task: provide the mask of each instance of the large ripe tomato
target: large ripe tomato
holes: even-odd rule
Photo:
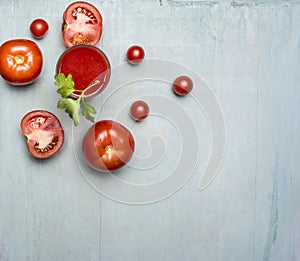
[[[64,132],[60,122],[56,116],[50,112],[43,110],[36,110],[28,113],[22,118],[20,126],[23,133],[27,139],[27,148],[29,152],[33,157],[42,159],[51,157],[55,154],[60,150],[64,143]]]
[[[129,162],[132,156],[134,151],[135,146],[135,142],[133,137],[130,131],[125,127],[119,123],[111,120],[103,120],[96,123],[88,130],[83,139],[82,150],[84,158],[88,164],[93,168],[99,171],[104,172],[114,171],[119,169]]]
[[[42,53],[37,44],[31,40],[21,39],[13,39],[15,40],[10,40],[2,44],[0,48],[0,73],[3,78],[9,83],[15,85],[24,85],[29,84],[35,81],[40,74],[42,69],[43,61]]]
[[[96,45],[99,41],[102,34],[102,17],[98,9],[90,3],[78,1],[70,4],[64,12],[63,17],[62,35],[64,43],[68,47],[79,44],[87,44]]]

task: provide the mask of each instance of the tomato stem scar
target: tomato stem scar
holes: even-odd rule
[[[106,152],[111,154],[112,153],[114,152],[114,147],[111,145],[107,145],[105,148]]]
[[[18,64],[22,64],[23,63],[25,59],[24,56],[18,55],[19,56],[15,56],[14,59],[17,65]]]

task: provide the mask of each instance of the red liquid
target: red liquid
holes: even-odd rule
[[[57,66],[57,73],[63,73],[66,75],[71,74],[73,78],[75,85],[75,89],[83,90],[90,86],[94,84],[95,85],[84,93],[85,97],[89,97],[94,96],[100,93],[106,86],[109,80],[110,76],[110,65],[108,60],[104,53],[101,50],[94,46],[86,45],[78,45],[68,49],[68,50],[64,52],[58,61]],[[81,94],[76,92],[71,95],[76,98]],[[99,84],[95,84],[98,81],[99,81]]]

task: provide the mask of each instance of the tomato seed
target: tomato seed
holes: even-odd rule
[[[54,137],[51,143],[46,146],[47,147],[41,148],[39,147],[39,143],[37,142],[34,146],[35,150],[38,152],[44,153],[49,151],[53,149],[56,144],[57,146],[58,141],[58,137]]]

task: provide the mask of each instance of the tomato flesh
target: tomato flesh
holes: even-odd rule
[[[22,39],[13,39],[15,40],[10,40],[2,44],[0,48],[0,73],[3,78],[9,83],[13,85],[26,85],[31,83],[35,81],[40,74],[42,69],[43,61],[42,53],[36,43],[30,40]]]
[[[26,146],[28,151],[33,157],[42,159],[51,157],[55,154],[60,150],[64,143],[64,132],[60,122],[56,116],[50,112],[43,110],[36,110],[28,113],[22,118],[21,123],[21,129],[27,140]]]
[[[63,17],[62,35],[65,46],[70,47],[79,44],[87,44],[96,45],[99,41],[101,37],[102,33],[102,17],[99,11],[96,7],[89,3],[85,2],[79,2],[79,1],[70,4],[64,12]]]
[[[115,171],[126,165],[131,158],[133,154],[135,146],[134,138],[131,133],[127,128],[120,124],[114,121],[110,120],[103,120],[96,123],[88,130],[83,139],[82,148],[83,156],[88,165],[98,171],[104,172]]]
[[[93,96],[97,94],[103,90],[106,86],[110,78],[110,64],[108,59],[104,53],[101,50],[94,46],[88,45],[78,45],[70,48],[65,51],[58,60],[56,69],[57,73],[63,73],[66,75],[71,74],[75,84],[75,88],[78,90],[83,90],[92,85],[95,85],[85,92],[85,97]],[[81,93],[76,92],[71,95],[75,98],[78,97]],[[94,83],[99,82],[99,85]]]

